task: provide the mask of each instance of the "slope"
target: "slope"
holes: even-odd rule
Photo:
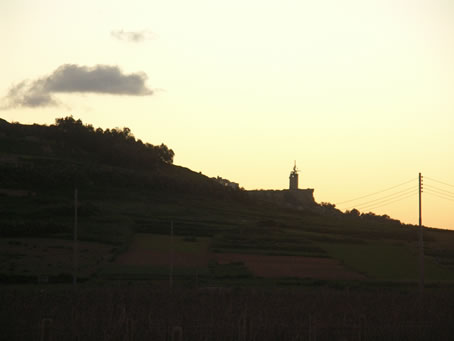
[[[169,267],[173,263],[175,280],[190,286],[196,282],[206,285],[255,285],[297,282],[303,279],[394,281],[414,281],[417,277],[417,233],[415,228],[384,216],[343,214],[330,205],[317,205],[309,210],[284,207],[250,197],[245,191],[228,188],[203,175],[172,164],[174,152],[165,145],[154,146],[135,139],[128,128],[108,130],[96,129],[68,116],[49,126],[11,124],[1,121],[0,128],[0,233],[3,252],[0,259],[0,273],[4,282],[34,281],[44,275],[54,281],[71,279],[74,208],[74,187],[78,188],[78,237],[81,243],[79,275],[89,281],[122,280],[150,280],[155,283],[168,281]],[[446,241],[454,239],[454,233],[426,228],[426,274],[429,281],[449,281],[454,279],[454,244]],[[171,221],[174,235],[170,237]]]

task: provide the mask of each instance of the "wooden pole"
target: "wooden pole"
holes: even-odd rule
[[[74,220],[73,253],[73,284],[75,285],[77,284],[78,266],[78,192],[77,188],[75,188],[74,197]]]
[[[170,263],[169,276],[169,287],[172,288],[173,286],[173,274],[174,260],[173,241],[173,233],[174,235],[173,226],[173,220],[171,221],[170,232],[170,242],[169,259]]]
[[[420,172],[419,174],[419,287],[420,293],[422,293],[424,289],[424,245],[423,236],[422,215],[422,180],[423,178]]]
[[[52,326],[53,320],[49,318],[43,318],[41,321],[41,336],[40,341],[51,341],[52,339]]]

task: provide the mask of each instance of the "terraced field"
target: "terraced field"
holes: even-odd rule
[[[209,274],[211,269],[212,275],[216,273],[223,277],[278,278],[293,278],[350,281],[355,280],[366,280],[416,281],[418,277],[418,255],[415,243],[390,241],[365,241],[361,243],[350,243],[330,237],[330,242],[313,240],[311,248],[320,252],[318,257],[301,255],[302,251],[309,245],[307,240],[301,240],[301,251],[298,250],[298,234],[294,235],[291,243],[285,241],[290,239],[291,234],[287,231],[285,236],[275,237],[275,243],[263,242],[263,237],[243,236],[233,239],[222,236],[202,237],[174,236],[172,243],[169,235],[145,233],[137,233],[126,251],[118,256],[111,268],[122,266],[116,271],[127,271],[128,266],[133,267],[138,277],[142,270],[146,277],[153,271],[166,275],[171,264],[177,269],[187,269],[183,272],[202,273]],[[425,260],[425,278],[429,281],[454,281],[453,268],[437,263],[434,258],[428,256]],[[276,244],[281,245],[280,254],[276,254]],[[230,246],[224,249],[218,249],[221,244]],[[323,239],[321,233],[317,239]],[[182,271],[175,270],[176,275]]]
[[[177,236],[173,237],[171,242],[171,236],[154,234],[137,233],[126,252],[117,257],[116,263],[123,265],[143,265],[164,266],[172,263],[177,266],[208,266],[210,255],[209,248],[210,238],[202,238],[204,237],[192,238]]]

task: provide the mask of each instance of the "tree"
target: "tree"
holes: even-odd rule
[[[355,208],[349,211],[347,209],[346,214],[353,216],[359,217],[360,216],[360,212],[356,209]]]

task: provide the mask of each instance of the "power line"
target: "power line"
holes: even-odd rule
[[[428,179],[439,183],[442,184],[449,186],[454,188],[454,185],[449,184],[435,179],[425,176],[425,179]]]
[[[378,208],[392,204],[397,202],[402,201],[409,198],[413,197],[418,193],[416,192],[411,194],[396,200],[386,203],[373,207],[369,208],[366,209],[369,210],[374,210]]]
[[[441,195],[442,195],[449,198],[454,199],[454,195],[450,194],[447,194],[443,192],[436,190],[435,190],[431,188],[425,188],[426,191],[432,191],[430,192],[435,193]]]
[[[442,192],[444,195],[446,191],[446,195],[454,196],[454,192],[452,192],[442,189],[439,188],[431,185],[426,185],[425,189],[430,189],[441,192]]]
[[[413,189],[410,191],[405,191],[405,192],[386,199],[381,200],[373,204],[357,206],[360,208],[358,209],[362,209],[370,207],[374,207],[377,205],[381,205],[391,201],[395,202],[394,201],[397,199],[406,196],[410,194],[413,194],[417,192],[417,189]]]
[[[384,206],[401,201],[402,200],[412,197],[416,194],[417,194],[418,190],[415,190],[410,193],[406,193],[396,197],[392,199],[385,200],[379,203],[372,205],[365,206],[359,209],[359,210],[363,211],[375,209],[380,207]]]
[[[426,193],[439,198],[450,201],[454,202],[454,199],[443,197],[439,195],[432,192],[426,192]]]
[[[444,197],[441,195],[435,192],[429,191],[424,192],[431,195],[445,200],[452,201],[454,202],[454,198],[450,197]]]
[[[363,206],[371,206],[370,203],[385,201],[391,199],[391,200],[400,195],[403,195],[415,190],[415,188],[407,188],[407,189],[390,194],[386,196],[382,197],[355,205],[350,208],[357,208]],[[373,203],[372,207],[374,205]]]
[[[407,181],[383,190],[379,191],[366,195],[352,199],[337,203],[336,205],[340,205],[345,203],[354,201],[368,197],[385,192],[398,187],[402,186],[411,182],[415,181],[417,179],[412,179]]]

